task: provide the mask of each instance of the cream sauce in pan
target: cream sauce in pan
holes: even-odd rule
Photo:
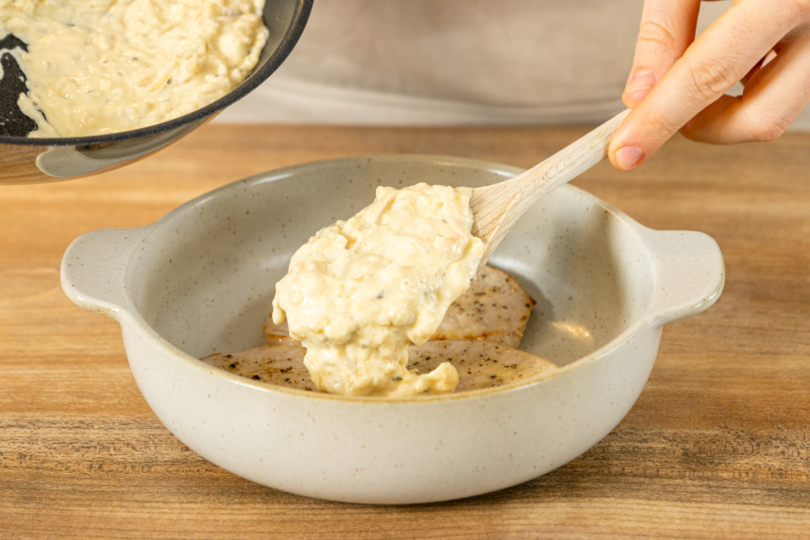
[[[194,111],[225,95],[242,82],[256,65],[269,33],[261,20],[265,0],[0,0],[0,39],[10,32],[27,44],[28,53],[17,48],[12,51],[27,79],[29,93],[20,95],[18,106],[37,123],[38,128],[29,137],[63,137],[96,135],[130,130],[166,121]]]

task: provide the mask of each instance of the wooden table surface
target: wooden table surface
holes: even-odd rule
[[[666,326],[657,364],[640,399],[624,421],[598,445],[569,464],[536,480],[493,494],[449,503],[404,507],[380,507],[339,504],[298,497],[250,483],[203,460],[174,438],[149,410],[129,372],[117,323],[74,306],[59,289],[59,261],[69,242],[85,232],[104,227],[137,227],[153,222],[180,203],[223,184],[268,169],[323,158],[378,153],[423,153],[457,155],[529,167],[584,133],[584,129],[512,128],[406,129],[290,127],[239,127],[213,124],[150,159],[99,177],[47,185],[0,186],[0,538],[236,538],[420,538],[475,539],[668,537],[745,539],[810,538],[810,135],[787,135],[772,144],[714,148],[675,138],[641,170],[622,175],[604,162],[573,183],[616,205],[647,226],[659,229],[695,229],[713,235],[723,251],[727,266],[726,290],[716,305],[704,314]]]

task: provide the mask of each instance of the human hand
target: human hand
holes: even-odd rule
[[[717,144],[774,140],[798,117],[810,100],[810,0],[734,0],[732,7],[695,40],[695,34],[700,0],[645,0],[633,67],[623,97],[624,103],[633,110],[615,135],[609,149],[609,160],[619,169],[630,170],[642,164],[677,131],[693,140]],[[741,96],[733,97],[724,94],[739,80],[746,86]]]

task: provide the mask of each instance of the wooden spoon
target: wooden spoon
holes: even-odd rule
[[[517,220],[540,198],[560,186],[570,181],[596,164],[605,157],[611,140],[630,110],[626,110],[578,140],[534,167],[509,180],[473,190],[470,202],[475,221],[472,228],[472,234],[483,240],[488,245],[480,266],[482,268],[494,250]]]

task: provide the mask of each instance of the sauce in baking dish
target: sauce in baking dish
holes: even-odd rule
[[[339,394],[402,397],[453,392],[458,382],[458,372],[449,362],[443,362],[427,373],[417,374],[407,369],[409,344],[424,344],[436,332],[451,304],[468,289],[485,251],[483,242],[472,235],[473,216],[469,204],[471,189],[422,184],[398,190],[388,187],[378,187],[375,202],[347,221],[341,221],[320,231],[293,255],[287,275],[277,284],[273,307],[273,320],[277,325],[287,319],[290,336],[306,347],[305,364],[318,390]]]

